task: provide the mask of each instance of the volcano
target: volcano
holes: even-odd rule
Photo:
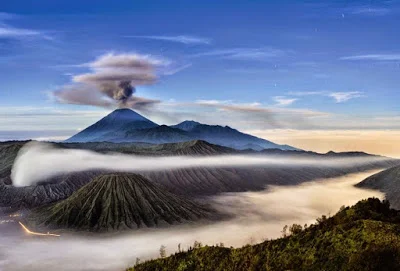
[[[109,138],[114,138],[123,137],[126,131],[137,129],[144,129],[151,128],[159,126],[158,125],[146,118],[132,110],[128,109],[117,109],[94,124],[88,127],[82,131],[70,138],[65,141],[68,142],[86,142],[105,141]]]
[[[116,173],[118,174],[106,174],[99,176],[77,191],[70,197],[53,205],[34,210],[29,219],[39,227],[43,226],[55,229],[68,229],[99,232],[108,231],[116,231],[128,229],[136,229],[146,227],[157,227],[210,218],[214,215],[214,211],[205,206],[166,191],[160,186],[154,184],[140,175],[134,174]]]
[[[280,145],[267,140],[243,133],[228,126],[212,125],[208,125],[193,121],[185,121],[178,124],[170,126],[164,125],[159,125],[144,117],[130,109],[118,109],[94,124],[65,141],[67,143],[107,142],[118,143],[130,143],[135,142],[157,144],[172,143],[176,143],[194,140],[203,140],[213,144],[233,148],[239,150],[251,149],[259,151],[265,149],[299,150],[295,148],[287,145]]]

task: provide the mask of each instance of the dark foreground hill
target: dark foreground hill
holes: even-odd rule
[[[400,212],[389,208],[388,202],[381,202],[377,199],[362,200],[354,206],[341,209],[337,214],[330,218],[322,217],[317,219],[317,223],[304,229],[299,225],[294,225],[289,228],[288,236],[280,239],[264,242],[257,245],[241,247],[237,249],[221,247],[201,247],[197,244],[195,249],[190,249],[186,252],[177,253],[167,258],[149,261],[129,269],[129,271],[160,271],[164,270],[217,271],[228,270],[233,271],[252,270],[256,271],[263,270],[354,270],[358,271],[383,270],[400,270]]]
[[[30,216],[37,226],[49,227],[55,229],[69,229],[89,231],[109,231],[141,228],[146,227],[157,227],[204,219],[209,219],[216,213],[209,208],[168,192],[138,174],[129,174],[119,173],[117,174],[107,174],[99,176],[77,191],[69,198],[53,205],[34,210]]]
[[[369,177],[356,185],[357,187],[373,189],[378,190],[384,193],[386,199],[390,201],[391,207],[396,209],[400,209],[400,166],[396,166],[380,172]]]

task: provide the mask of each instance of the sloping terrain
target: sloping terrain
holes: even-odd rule
[[[172,143],[176,143],[180,142],[189,141],[193,139],[193,137],[185,131],[164,125],[159,126],[146,129],[135,129],[127,130],[123,136],[115,136],[113,137],[109,135],[105,135],[109,142],[143,142],[155,144]]]
[[[20,150],[26,143],[26,141],[10,141],[8,142],[0,142],[0,179],[10,176],[12,166],[17,155]]]
[[[187,131],[192,137],[194,139],[199,139],[204,140],[211,143],[223,146],[234,148],[240,150],[249,149],[257,150],[268,149],[272,149],[274,148],[284,150],[297,150],[296,148],[286,145],[279,145],[270,141],[263,139],[247,134],[241,132],[228,126],[212,125],[200,124],[193,126],[193,128]]]
[[[380,172],[369,177],[356,185],[357,187],[373,189],[378,190],[384,193],[386,198],[391,204],[392,208],[400,209],[400,166],[396,166]]]
[[[178,194],[196,196],[208,196],[226,192],[239,192],[263,190],[268,185],[294,185],[313,180],[336,177],[352,173],[360,172],[373,169],[387,168],[399,163],[392,161],[388,161],[378,161],[366,163],[364,165],[340,167],[300,167],[292,165],[282,166],[252,167],[232,168],[228,167],[220,168],[200,168],[182,169],[157,172],[143,172],[142,174],[151,180],[161,184],[169,190]]]
[[[59,229],[70,229],[94,231],[108,231],[130,229],[134,229],[146,227],[155,227],[203,219],[211,218],[213,211],[206,207],[179,196],[173,194],[164,190],[159,186],[154,184],[142,176],[135,174],[130,174],[119,173],[115,174],[107,174],[99,176],[77,191],[69,198],[53,205],[35,210],[30,218],[38,224],[42,226]]]
[[[218,145],[211,144],[207,142],[199,140],[190,141],[175,143],[156,144],[136,143],[108,143],[104,142],[94,143],[61,143],[56,145],[63,148],[82,149],[90,150],[102,153],[115,152],[127,154],[131,154],[151,156],[160,156],[183,155],[210,155],[233,154],[240,153],[236,150]]]
[[[100,174],[100,172],[84,172],[64,174],[43,182],[35,186],[21,187],[15,187],[5,183],[12,183],[8,178],[0,181],[0,207],[5,207],[19,209],[24,208],[28,209],[41,206],[67,198],[74,192],[86,184],[92,179]]]
[[[169,257],[145,262],[127,270],[130,271],[148,271],[152,270],[163,271],[181,270],[206,271],[278,270],[354,270],[358,271],[385,270],[400,270],[400,215],[398,211],[390,209],[388,202],[381,202],[377,199],[369,199],[358,202],[355,206],[341,209],[337,214],[330,218],[322,217],[317,219],[317,223],[305,228],[300,225],[294,225],[289,228],[288,236],[280,239],[268,241],[255,245],[249,245],[236,249],[221,246],[203,247],[199,244],[185,252],[179,252]]]

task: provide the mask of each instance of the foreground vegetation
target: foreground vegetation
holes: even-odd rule
[[[329,218],[324,216],[318,219],[314,225],[303,227],[299,225],[293,225],[283,232],[284,237],[276,240],[266,241],[256,245],[249,245],[238,249],[215,246],[211,247],[198,245],[185,252],[179,252],[169,257],[148,261],[127,270],[131,271],[152,270],[208,270],[212,271],[221,270],[400,270],[400,212],[389,208],[389,202],[371,198],[359,202],[353,207],[342,208],[337,214]]]

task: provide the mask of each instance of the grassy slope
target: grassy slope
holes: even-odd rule
[[[219,247],[204,247],[192,249],[187,252],[177,253],[167,258],[152,260],[127,270],[131,271],[152,270],[208,270],[212,271],[223,270],[400,270],[400,212],[390,209],[387,202],[381,202],[377,199],[370,199],[360,202],[350,208],[346,208],[340,211],[335,216],[326,219],[320,218],[317,223],[303,230],[299,230],[287,237],[265,242],[252,246],[246,246],[238,249]]]

